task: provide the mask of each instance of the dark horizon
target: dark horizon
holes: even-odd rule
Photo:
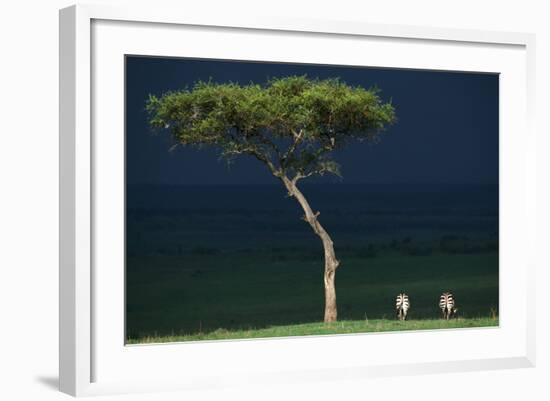
[[[350,183],[342,182],[311,180],[307,182],[300,183],[300,187],[305,186],[323,186],[327,185],[344,186],[376,186],[381,187],[386,186],[390,187],[395,186],[403,188],[408,187],[424,188],[435,187],[498,187],[499,183],[487,182],[489,183],[481,182],[455,182],[451,183],[439,182],[401,182],[403,183],[395,182],[391,183],[381,182],[354,182]],[[234,183],[173,183],[127,183],[128,187],[152,186],[175,187],[213,187],[224,186],[245,187],[262,186],[283,187],[280,182],[274,180],[274,182]]]

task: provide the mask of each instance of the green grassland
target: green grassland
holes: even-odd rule
[[[426,330],[484,327],[493,327],[499,324],[497,316],[486,318],[471,318],[467,319],[461,318],[453,319],[448,321],[440,319],[433,319],[402,321],[383,319],[356,321],[341,321],[334,323],[310,323],[269,327],[260,329],[239,330],[231,331],[224,329],[219,329],[211,332],[182,335],[150,336],[137,339],[129,339],[127,344],[139,344],[210,340],[248,339],[278,337],[316,335],[324,335],[383,332],[414,330]]]
[[[127,312],[126,317],[127,343],[136,343],[248,338],[447,328],[491,326],[498,325],[498,251],[492,247],[458,251],[420,246],[397,247],[386,245],[336,249],[341,265],[336,276],[339,322],[328,325],[322,323],[324,301],[322,248],[313,246],[307,247],[297,247],[225,249],[198,247],[174,254],[129,255],[127,261]],[[459,318],[448,322],[439,319],[438,301],[441,291],[453,290],[459,310]],[[396,294],[402,291],[408,293],[412,305],[407,322],[395,321],[393,307]]]

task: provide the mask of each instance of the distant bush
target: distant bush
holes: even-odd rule
[[[271,254],[271,259],[274,261],[285,261],[289,260],[289,256],[283,253],[276,252]]]
[[[406,237],[400,240],[396,239],[392,239],[392,240],[388,246],[391,250],[401,251],[405,253],[408,253],[409,249],[413,246],[413,241],[411,237]]]
[[[159,247],[156,249],[156,253],[160,255],[165,255],[170,254],[170,249],[169,249],[166,247]]]
[[[217,248],[201,246],[197,246],[190,249],[190,253],[193,255],[212,255],[219,254],[221,251]]]
[[[190,276],[194,278],[198,278],[202,276],[204,273],[204,271],[200,269],[196,269],[191,272]]]
[[[377,256],[378,255],[378,251],[375,245],[374,244],[370,244],[365,248],[364,248],[357,250],[356,255],[357,257],[364,258],[373,258]]]
[[[472,254],[498,250],[498,241],[492,240],[485,242],[478,240],[472,240],[467,237],[461,237],[453,235],[449,235],[441,237],[439,247],[442,252],[452,254]]]
[[[407,255],[412,256],[429,256],[431,255],[433,251],[432,247],[428,246],[424,246],[418,245],[420,246],[411,246],[407,248],[404,249],[404,251]]]

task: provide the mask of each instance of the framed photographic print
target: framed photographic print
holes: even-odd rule
[[[534,364],[534,315],[527,305],[533,297],[532,252],[534,191],[533,134],[531,130],[534,42],[532,35],[285,19],[224,20],[141,9],[116,9],[100,6],[73,6],[60,13],[60,212],[60,388],[73,395],[176,389],[198,389],[252,383],[284,382],[530,366]]]

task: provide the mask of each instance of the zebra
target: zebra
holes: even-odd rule
[[[456,307],[455,301],[451,292],[445,292],[440,296],[439,307],[442,312],[442,318],[448,320],[456,315],[458,309]]]
[[[409,300],[408,295],[404,293],[400,293],[396,298],[395,306],[396,310],[396,315],[397,319],[404,321],[406,319],[408,311],[410,308],[410,304]]]

